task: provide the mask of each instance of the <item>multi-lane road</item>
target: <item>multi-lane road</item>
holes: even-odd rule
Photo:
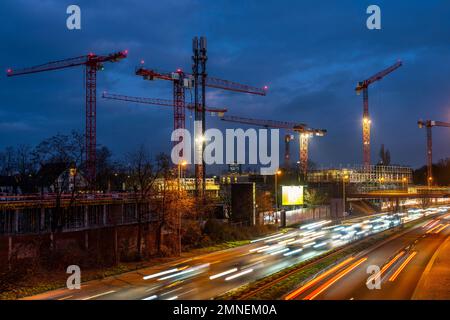
[[[212,253],[168,264],[161,265],[104,279],[82,283],[81,289],[70,290],[66,288],[52,291],[30,297],[30,299],[78,299],[82,300],[101,299],[138,299],[142,300],[167,299],[210,299],[237,287],[281,270],[335,248],[396,226],[403,222],[427,216],[427,226],[421,225],[369,252],[362,252],[319,276],[304,290],[290,298],[301,299],[314,293],[314,298],[319,299],[410,298],[417,282],[430,257],[450,228],[444,228],[437,233],[445,224],[448,208],[435,209],[425,211],[412,211],[408,214],[384,214],[340,225],[332,225],[331,221],[322,221],[306,225],[286,233],[281,233],[255,240],[251,244],[227,250]],[[382,289],[368,291],[366,284],[368,276],[365,269],[370,265],[379,265],[381,268],[392,259],[396,259],[382,275]],[[392,282],[388,279],[399,266],[405,264],[402,271]],[[441,225],[428,234],[430,228]],[[339,285],[342,281],[346,285]]]
[[[285,297],[289,300],[294,299],[313,300],[311,299],[328,300],[407,300],[412,299],[418,284],[432,256],[450,234],[450,214],[444,214],[422,223],[419,227],[404,233],[376,247],[356,255],[337,264],[314,279],[312,279]]]

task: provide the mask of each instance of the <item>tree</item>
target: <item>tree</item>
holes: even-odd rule
[[[7,147],[6,147],[4,151],[0,153],[0,161],[1,165],[0,170],[1,175],[10,176],[11,176],[16,172],[15,157],[15,151],[13,147],[9,146]]]
[[[168,157],[160,155],[154,161],[145,145],[140,145],[137,150],[126,155],[126,162],[128,167],[129,183],[131,186],[135,196],[137,215],[138,232],[137,233],[137,257],[140,261],[142,258],[142,237],[145,211],[149,209],[149,202],[154,196],[156,191],[156,180],[161,173],[168,168]]]
[[[273,212],[274,204],[274,199],[272,195],[269,191],[257,189],[256,194],[257,218],[261,219],[260,213],[261,214],[268,212]],[[256,223],[259,224],[260,220]]]
[[[182,217],[191,215],[196,210],[194,198],[188,194],[186,190],[179,188],[177,181],[171,170],[163,170],[163,173],[158,195],[160,200],[156,208],[157,219],[156,236],[156,243],[157,253],[160,254],[162,245],[162,232],[164,229],[177,234],[178,244],[173,247],[178,247],[178,251],[181,255],[182,246],[181,241],[181,225]]]
[[[310,189],[312,188],[305,190],[304,200],[307,205],[312,206],[322,205],[328,202],[328,194],[321,191],[317,189]]]
[[[58,134],[46,139],[37,145],[32,152],[32,161],[40,166],[38,176],[42,193],[45,186],[53,186],[53,190],[55,195],[55,206],[51,212],[51,239],[53,239],[53,234],[62,228],[63,224],[61,207],[62,196],[65,190],[65,186],[69,185],[69,179],[73,179],[75,183],[71,191],[70,206],[74,204],[78,192],[76,180],[77,181],[78,168],[82,167],[82,161],[85,149],[84,140],[84,136],[76,131],[72,131],[70,135]]]
[[[110,190],[110,181],[113,175],[118,171],[115,165],[111,161],[112,152],[106,146],[102,146],[96,150],[96,173],[97,171],[96,181],[97,189],[102,190]]]

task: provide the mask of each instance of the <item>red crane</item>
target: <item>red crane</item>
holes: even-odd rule
[[[371,84],[384,78],[384,77],[397,69],[402,66],[402,62],[398,60],[398,62],[386,69],[382,71],[363,81],[359,82],[355,89],[358,95],[359,95],[362,90],[363,94],[363,163],[365,168],[369,168],[370,164],[370,138],[371,122],[369,114],[369,110],[368,89]]]
[[[284,129],[292,131],[299,133],[300,157],[300,175],[305,181],[307,173],[308,152],[309,146],[309,138],[313,136],[324,136],[328,131],[324,129],[315,129],[309,128],[306,124],[300,123],[295,123],[282,121],[268,120],[262,120],[254,119],[232,116],[226,116],[226,115],[221,118],[221,120],[225,121],[245,124],[259,126],[267,128],[277,128]],[[286,145],[285,152],[289,152],[289,147],[290,139],[285,138]],[[289,159],[289,154],[285,154],[285,158]]]
[[[106,55],[97,55],[91,52],[87,55],[61,60],[51,62],[31,67],[20,69],[16,69],[8,68],[7,73],[8,78],[9,77],[55,70],[79,66],[85,66],[86,75],[85,80],[86,95],[85,99],[86,107],[86,126],[85,130],[86,146],[86,176],[91,184],[94,182],[96,174],[96,93],[96,88],[97,70],[103,70],[103,63],[110,62],[117,62],[127,57],[128,51],[124,50]]]
[[[420,128],[426,127],[427,141],[427,182],[428,186],[431,186],[433,182],[433,178],[432,167],[433,163],[432,156],[432,128],[435,127],[449,127],[450,129],[450,123],[440,121],[424,120],[426,121],[420,120],[418,122],[419,129]]]
[[[151,69],[144,68],[142,65],[136,69],[136,75],[142,76],[146,80],[152,80],[159,79],[173,82],[173,92],[175,105],[174,112],[174,128],[184,128],[185,110],[185,89],[191,89],[195,87],[195,77],[191,74],[183,72],[181,69],[177,69],[176,72],[162,72]],[[220,89],[237,92],[253,94],[265,96],[268,88],[267,87],[259,88],[241,84],[234,82],[211,77],[202,76],[198,78],[199,84],[208,87]],[[196,190],[197,194],[203,194],[205,186],[205,169],[203,164],[196,164],[196,168],[195,172],[196,178]],[[204,135],[205,122],[201,121],[202,125],[200,130]],[[201,151],[203,151],[204,146],[204,142],[202,142]],[[196,149],[196,155],[198,152],[197,147]]]
[[[184,128],[184,122],[185,116],[184,112],[185,102],[185,89],[191,89],[194,84],[194,79],[192,75],[184,72],[180,69],[174,72],[160,72],[153,69],[147,69],[141,66],[136,69],[136,75],[142,76],[146,80],[154,80],[156,79],[172,81],[174,86],[174,100],[175,104],[174,113],[174,129]],[[206,77],[206,86],[226,90],[260,95],[264,96],[266,95],[267,87],[261,88],[252,87],[234,82],[210,77]]]

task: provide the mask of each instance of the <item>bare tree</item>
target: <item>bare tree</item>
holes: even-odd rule
[[[73,179],[74,183],[71,192],[70,202],[69,207],[74,204],[79,191],[77,181],[79,173],[77,169],[81,167],[83,156],[85,150],[84,143],[84,138],[82,134],[73,131],[70,135],[58,134],[43,141],[36,146],[32,153],[32,158],[35,163],[39,164],[40,168],[38,178],[39,179],[42,193],[44,192],[44,186],[48,187],[52,186],[55,197],[55,206],[51,212],[51,238],[53,242],[53,234],[62,228],[64,222],[62,212],[62,197],[64,193],[68,191],[69,180]]]
[[[0,169],[0,173],[3,175],[7,176],[11,176],[16,172],[15,157],[15,151],[13,147],[9,146],[7,147],[6,147],[4,151],[0,153],[0,165],[1,165]]]
[[[137,210],[137,222],[138,226],[137,239],[137,258],[142,260],[142,240],[144,221],[144,215],[149,209],[149,203],[154,196],[156,191],[156,180],[168,166],[168,161],[167,157],[159,156],[154,161],[145,146],[141,145],[136,151],[127,154],[126,159],[128,166],[129,183],[131,186],[135,195],[136,206]]]
[[[156,208],[157,219],[156,236],[156,245],[157,253],[161,254],[163,230],[166,230],[173,234],[177,234],[176,239],[178,240],[176,244],[171,247],[178,248],[178,252],[180,255],[182,250],[181,237],[181,225],[183,217],[190,218],[197,218],[195,213],[199,211],[194,197],[179,185],[174,168],[169,166],[169,158],[164,155],[160,155],[159,158],[160,163],[163,163],[158,191],[158,200]],[[206,201],[203,210],[207,210],[206,208],[211,201]]]

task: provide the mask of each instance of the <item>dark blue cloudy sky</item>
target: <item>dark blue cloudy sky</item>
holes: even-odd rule
[[[271,93],[265,97],[210,90],[208,96],[209,106],[229,107],[229,114],[256,118],[305,122],[314,127],[327,129],[329,133],[325,138],[314,139],[311,145],[311,158],[321,165],[360,163],[361,159],[361,133],[362,97],[354,95],[355,84],[400,59],[404,61],[404,66],[370,88],[370,109],[373,123],[372,158],[376,160],[380,144],[384,143],[390,149],[393,163],[419,166],[425,162],[425,132],[417,128],[416,122],[420,118],[450,121],[450,1],[366,1],[362,0],[284,1],[177,0],[119,1],[4,0],[0,2],[1,38],[0,63],[3,71],[10,66],[26,66],[85,54],[89,52],[104,53],[125,49],[129,50],[129,58],[119,63],[106,65],[106,70],[98,75],[98,91],[171,99],[171,85],[166,82],[146,82],[134,75],[134,68],[142,58],[148,66],[170,71],[178,67],[190,70],[191,40],[194,35],[207,35],[209,54],[208,69],[211,76],[259,86],[268,85]],[[34,144],[55,133],[84,129],[84,98],[83,69],[80,67],[13,78],[0,77],[0,147],[19,144]],[[98,142],[110,147],[117,157],[143,143],[149,144],[154,152],[170,150],[169,140],[173,123],[171,109],[103,100],[98,98]],[[435,159],[449,156],[450,131],[442,128],[434,131]],[[77,3],[82,9],[82,31],[69,31],[66,27],[66,7]],[[366,7],[371,4],[380,5],[382,12],[382,31],[371,31],[366,28]],[[209,117],[207,127],[224,128],[224,123]]]

